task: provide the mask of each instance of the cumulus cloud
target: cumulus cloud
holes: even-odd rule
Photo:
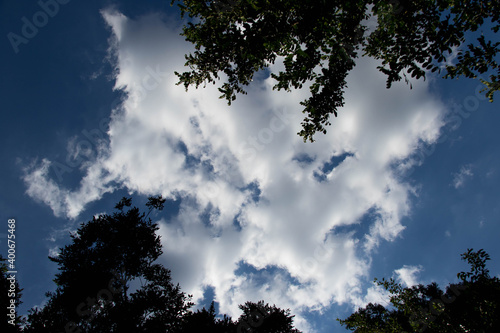
[[[369,276],[370,258],[380,241],[393,241],[404,229],[400,219],[410,213],[409,195],[413,189],[396,174],[395,167],[404,160],[408,161],[421,143],[432,144],[438,137],[443,115],[442,104],[428,91],[426,82],[416,82],[411,90],[404,84],[395,84],[391,90],[385,90],[385,78],[376,71],[374,60],[360,59],[354,72],[349,76],[346,103],[326,135],[318,135],[315,144],[305,144],[298,135],[302,115],[299,102],[307,98],[307,91],[277,92],[270,89],[273,83],[271,78],[256,80],[246,96],[240,96],[231,107],[217,98],[219,93],[213,86],[187,92],[178,85],[173,71],[183,69],[184,55],[192,49],[179,35],[179,30],[162,15],[151,15],[134,21],[115,11],[103,11],[103,16],[111,30],[110,50],[116,59],[115,88],[126,92],[126,99],[112,111],[108,134],[109,142],[92,163],[85,165],[85,175],[76,191],[62,188],[48,177],[47,169],[51,163],[47,160],[26,170],[27,194],[51,207],[56,215],[76,218],[88,203],[99,199],[106,193],[122,187],[139,194],[162,196],[181,201],[179,213],[171,219],[159,221],[164,249],[163,260],[186,291],[201,300],[205,287],[213,287],[222,312],[239,316],[238,305],[246,301],[263,299],[298,314],[296,318],[299,327],[306,329],[308,324],[300,314],[304,311],[321,311],[333,303],[357,303],[362,295],[375,299],[380,293],[378,289],[361,290],[360,285]],[[399,274],[409,282],[409,270]],[[369,212],[375,218],[363,219]]]

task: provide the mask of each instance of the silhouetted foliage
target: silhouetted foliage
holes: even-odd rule
[[[214,303],[213,301],[208,311],[204,308],[195,312],[191,312],[187,314],[184,318],[184,323],[182,328],[179,332],[188,333],[208,332],[219,333],[232,333],[236,332],[236,323],[232,321],[230,317],[224,315],[222,319],[216,318],[216,313]]]
[[[84,224],[71,237],[73,242],[61,249],[59,255],[48,258],[59,265],[59,272],[54,280],[57,285],[56,291],[46,294],[49,298],[48,303],[41,309],[35,309],[29,314],[27,332],[60,332],[65,331],[80,332],[172,332],[179,328],[185,315],[192,304],[179,287],[172,284],[169,270],[154,262],[162,253],[160,239],[155,233],[158,227],[135,207],[123,212],[124,206],[131,206],[131,200],[124,197],[116,207],[120,211],[111,215],[101,215]]]
[[[162,253],[160,238],[155,234],[159,227],[135,206],[124,211],[124,207],[131,207],[131,198],[122,198],[115,208],[119,211],[109,215],[101,215],[86,223],[82,223],[75,233],[71,235],[72,243],[63,247],[58,255],[48,259],[58,264],[59,270],[54,280],[57,285],[56,291],[47,293],[48,300],[44,307],[30,310],[23,332],[45,333],[64,332],[81,333],[108,332],[156,332],[167,333],[212,332],[217,333],[250,332],[296,333],[289,310],[283,310],[260,302],[257,304],[249,302],[240,307],[244,312],[237,323],[225,315],[221,318],[216,315],[213,301],[208,311],[204,308],[195,312],[188,310],[194,305],[190,301],[191,296],[186,296],[179,287],[171,282],[170,270],[155,262]],[[148,215],[154,209],[162,209],[165,201],[161,196],[151,197],[146,205],[150,209]]]
[[[230,317],[225,315],[221,318],[217,318],[213,301],[208,311],[204,308],[195,312],[188,313],[185,317],[185,322],[181,332],[194,332],[235,333],[299,333],[301,332],[293,327],[293,315],[290,315],[290,309],[284,310],[264,303],[264,300],[257,303],[247,301],[244,305],[240,305],[240,309],[244,312],[235,323]]]
[[[251,302],[247,302],[243,305],[240,305],[240,309],[244,312],[237,321],[238,333],[243,332],[266,333],[299,333],[301,332],[293,327],[293,315],[291,315],[289,309],[285,310],[278,308],[274,305],[264,304],[264,300],[257,303]]]
[[[268,67],[279,59],[283,59],[284,69],[270,75],[276,82],[273,89],[289,91],[293,88],[298,89],[309,83],[310,97],[301,103],[306,114],[299,135],[311,142],[316,131],[325,133],[332,113],[337,116],[338,109],[344,105],[343,93],[346,86],[346,77],[354,67],[358,53],[381,60],[380,71],[387,75],[387,87],[403,78],[409,83],[409,78],[425,78],[427,71],[445,71],[444,77],[453,78],[463,76],[475,79],[479,74],[489,73],[489,80],[483,80],[487,96],[492,101],[494,92],[500,90],[500,67],[497,61],[500,42],[488,41],[482,33],[480,37],[471,37],[471,33],[485,27],[497,34],[500,27],[500,2],[495,0],[465,1],[443,0],[436,1],[422,0],[358,0],[348,1],[326,0],[311,1],[303,0],[214,0],[208,1],[186,0],[172,0],[172,4],[179,2],[182,17],[189,16],[182,33],[186,40],[194,44],[195,52],[186,56],[188,71],[178,75],[180,85],[197,87],[210,82],[214,83],[223,76],[225,81],[219,90],[230,105],[238,93],[246,93],[244,87],[252,81],[255,73]],[[465,43],[469,43],[466,48],[460,48],[453,65],[445,59],[452,54],[454,48],[460,47]],[[369,28],[370,17],[376,17],[376,28]]]
[[[161,195],[154,197],[153,196],[148,198],[150,200],[146,204],[150,209],[150,211],[154,209],[163,210],[166,199],[163,199]]]
[[[338,321],[348,329],[357,332],[472,332],[500,332],[500,280],[496,277],[490,277],[485,262],[490,259],[488,254],[482,249],[476,252],[470,249],[461,256],[471,267],[470,272],[461,272],[457,274],[460,282],[447,286],[446,291],[441,290],[435,282],[426,286],[420,285],[409,287],[404,287],[393,279],[379,281],[377,282],[390,292],[390,307],[370,303],[365,308],[361,308],[346,319]]]
[[[131,205],[131,198],[124,197],[115,205],[115,209],[122,211],[124,207],[130,207]]]

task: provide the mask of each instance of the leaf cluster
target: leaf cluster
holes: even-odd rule
[[[486,262],[490,257],[484,250],[474,251],[470,249],[462,255],[462,259],[467,261],[471,268],[469,272],[458,273],[459,283],[450,284],[443,292],[435,282],[425,286],[421,284],[409,287],[404,287],[393,279],[375,281],[390,293],[390,306],[386,307],[378,304],[369,304],[364,308],[359,309],[345,320],[338,321],[350,331],[361,332],[497,332],[500,328],[500,280],[496,277],[490,277],[486,268]]]
[[[279,308],[274,305],[265,304],[263,300],[256,303],[252,302],[247,302],[239,307],[244,313],[238,318],[238,331],[241,332],[268,333],[276,333],[280,332],[287,333],[299,333],[301,332],[293,327],[293,315],[291,315],[289,309],[285,310]]]
[[[347,75],[354,67],[358,52],[382,61],[379,71],[387,75],[387,87],[404,78],[411,87],[410,78],[425,78],[428,72],[446,71],[445,77],[452,78],[462,76],[474,78],[489,71],[493,71],[488,80],[481,79],[485,85],[486,95],[493,101],[493,93],[500,89],[500,70],[496,59],[500,44],[487,41],[483,35],[477,39],[477,43],[469,43],[466,51],[458,50],[457,63],[451,64],[446,61],[454,50],[464,44],[468,33],[476,31],[489,22],[492,32],[497,33],[500,27],[499,2],[495,0],[414,0],[408,1],[386,0],[355,0],[349,1],[327,0],[216,0],[208,1],[186,0],[180,1],[172,0],[172,4],[178,2],[182,17],[187,19],[182,34],[196,48],[193,53],[186,55],[186,65],[190,71],[177,73],[180,85],[197,87],[223,79],[223,83],[219,90],[230,105],[238,93],[243,94],[257,72],[265,70],[279,59],[283,61],[284,69],[271,75],[275,82],[273,89],[289,91],[309,86],[310,97],[301,102],[305,116],[299,134],[306,141],[314,141],[313,137],[316,132],[325,133],[332,113],[336,117],[339,109],[344,106],[344,93]],[[376,29],[369,29],[367,22],[373,16],[377,21]]]

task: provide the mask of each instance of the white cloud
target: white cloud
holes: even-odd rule
[[[27,185],[27,194],[33,198],[49,206],[52,210],[55,216],[60,216],[64,214],[66,209],[65,200],[69,193],[70,192],[60,189],[56,183],[48,177],[48,174],[50,165],[50,161],[43,159],[41,163],[37,165],[34,163],[24,169],[25,175],[24,180]]]
[[[399,269],[394,271],[397,278],[398,282],[403,284],[404,286],[409,287],[413,286],[418,284],[418,280],[416,276],[422,269],[422,267],[420,266],[412,266],[404,265],[403,267]]]
[[[128,95],[121,107],[113,111],[109,132],[109,146],[101,150],[94,162],[86,165],[86,174],[77,190],[71,191],[60,187],[48,177],[49,160],[26,170],[27,193],[51,207],[56,215],[76,218],[87,204],[122,185],[132,192],[182,199],[179,214],[169,221],[160,221],[164,250],[163,260],[186,291],[199,300],[205,286],[213,286],[221,311],[235,316],[239,314],[237,305],[249,300],[263,299],[298,314],[296,320],[300,328],[308,327],[300,313],[309,309],[320,311],[332,303],[359,302],[362,292],[360,282],[368,278],[371,252],[383,240],[392,241],[405,229],[400,219],[410,212],[409,194],[414,189],[395,175],[394,166],[411,155],[421,142],[434,143],[442,125],[442,105],[429,93],[425,82],[416,82],[411,90],[404,84],[395,84],[391,90],[385,90],[385,78],[378,73],[372,60],[362,59],[348,79],[346,106],[333,121],[327,135],[318,135],[315,144],[305,144],[298,135],[302,115],[299,102],[308,97],[307,90],[286,93],[269,90],[272,80],[256,81],[249,89],[249,94],[238,98],[231,108],[218,98],[218,92],[214,86],[185,93],[172,72],[183,68],[184,54],[192,49],[162,17],[153,15],[134,21],[116,12],[104,11],[103,15],[114,36],[110,46],[117,59],[116,88],[124,90]],[[347,152],[351,154],[320,181],[314,177],[331,158]],[[360,221],[370,211],[378,217],[370,223],[367,234],[356,234]],[[376,289],[369,289],[367,299],[375,299],[381,292]],[[342,226],[352,226],[352,232],[338,232]],[[260,191],[259,200],[254,200],[256,185]],[[306,155],[308,162],[299,162]]]
[[[465,165],[460,168],[459,172],[453,174],[453,181],[452,183],[456,190],[457,188],[463,187],[466,180],[473,177],[472,166],[470,165]]]
[[[353,298],[352,302],[353,306],[353,311],[356,311],[357,309],[366,307],[370,303],[375,304],[379,304],[385,306],[390,305],[390,293],[386,289],[374,282],[372,282],[371,286],[367,288],[363,296],[363,297],[357,295],[357,296]]]
[[[51,208],[55,216],[66,216],[72,219],[76,218],[84,208],[87,203],[97,200],[104,194],[113,191],[113,186],[109,184],[112,179],[109,175],[105,175],[106,171],[101,166],[98,161],[93,165],[88,166],[85,177],[81,180],[79,190],[74,192],[60,187],[54,180],[50,179],[48,175],[51,162],[44,158],[40,163],[34,163],[24,169],[25,174],[23,179],[27,186],[27,194],[36,200],[42,202]]]
[[[352,300],[353,308],[354,312],[359,308],[366,307],[367,303],[379,304],[386,306],[390,304],[390,298],[391,294],[382,286],[375,282],[372,282],[371,286],[367,288],[363,296],[359,296],[359,291]],[[405,287],[409,287],[419,284],[417,276],[423,269],[421,266],[412,266],[404,265],[403,267],[395,270],[392,275],[396,282],[401,284]]]
[[[58,246],[54,246],[56,247],[49,248],[49,253],[47,254],[51,257],[59,257],[60,253],[60,250]]]

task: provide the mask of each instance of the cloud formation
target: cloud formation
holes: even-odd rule
[[[459,172],[453,174],[453,179],[452,184],[456,190],[457,188],[463,187],[466,180],[473,177],[473,174],[471,165],[465,165],[460,168]]]
[[[360,59],[355,70],[349,75],[345,106],[334,120],[327,135],[318,135],[315,144],[306,144],[297,136],[302,118],[299,102],[307,98],[307,89],[289,93],[272,91],[272,78],[255,80],[247,96],[240,96],[231,107],[217,98],[219,94],[215,86],[186,92],[178,85],[173,70],[182,71],[185,53],[191,51],[191,46],[182,40],[177,27],[159,14],[132,20],[117,12],[108,10],[101,13],[111,30],[110,51],[116,60],[115,88],[126,92],[126,99],[112,111],[108,134],[110,143],[101,149],[94,161],[83,166],[86,174],[76,190],[64,189],[48,177],[49,160],[27,168],[25,178],[28,194],[52,208],[55,215],[76,218],[88,204],[119,188],[146,195],[160,195],[181,201],[179,213],[171,219],[159,221],[165,254],[162,259],[185,290],[200,300],[206,287],[213,287],[221,312],[239,316],[237,305],[249,300],[263,299],[298,314],[296,318],[297,326],[303,329],[312,329],[299,313],[326,309],[332,302],[358,304],[378,296],[377,290],[362,291],[362,282],[369,278],[370,258],[381,241],[393,241],[404,229],[400,219],[410,213],[412,188],[395,170],[401,162],[407,163],[419,145],[436,142],[442,125],[443,107],[437,98],[430,93],[426,82],[415,82],[411,91],[405,84],[396,84],[389,90],[385,90],[385,78],[376,71],[374,60]]]

